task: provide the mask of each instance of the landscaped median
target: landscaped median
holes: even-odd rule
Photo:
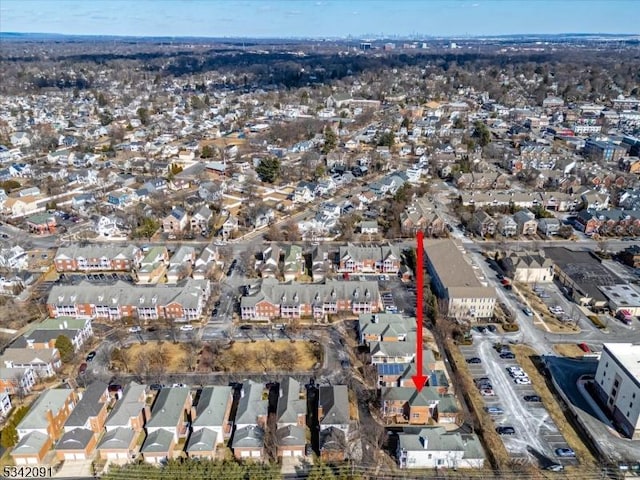
[[[538,368],[540,365],[540,358],[536,351],[530,347],[525,345],[513,345],[511,348],[518,362],[529,377],[536,392],[542,399],[542,403],[564,437],[567,443],[575,452],[578,459],[581,463],[581,467],[596,467],[597,463],[591,452],[582,440],[566,416],[561,405],[549,387],[544,377],[540,372]]]

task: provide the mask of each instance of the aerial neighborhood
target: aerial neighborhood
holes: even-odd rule
[[[121,478],[130,469],[176,465],[216,465],[250,470],[331,478],[393,478],[408,469],[418,476],[430,472],[557,472],[623,476],[640,473],[640,103],[637,54],[627,67],[601,55],[602,45],[574,39],[551,46],[542,42],[482,43],[354,41],[288,44],[122,44],[112,58],[100,43],[49,44],[8,42],[0,48],[4,69],[0,97],[0,463],[11,468],[47,465],[56,476]],[[485,49],[481,60],[461,48]],[[622,46],[616,55],[631,56],[632,47]]]

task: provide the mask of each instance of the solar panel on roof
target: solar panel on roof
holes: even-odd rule
[[[381,375],[398,375],[404,372],[406,365],[404,364],[378,364],[378,373]]]

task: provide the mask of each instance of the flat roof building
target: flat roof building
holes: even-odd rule
[[[601,400],[612,415],[616,425],[628,438],[640,439],[640,344],[624,343],[605,343],[603,347],[602,355],[599,361],[594,381],[597,386],[596,390]]]
[[[469,262],[465,258],[460,246],[451,239],[424,239],[424,244],[426,266],[431,279],[434,292],[439,298],[447,300],[447,316],[466,320],[492,318],[496,299],[496,293],[494,288],[481,283]]]

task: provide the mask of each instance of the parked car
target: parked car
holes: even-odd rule
[[[502,408],[495,406],[491,407],[485,407],[485,410],[488,414],[493,415],[502,415],[504,412]]]
[[[533,316],[533,312],[529,307],[525,307],[523,310],[523,311],[525,314],[525,315],[530,317]]]
[[[515,359],[515,355],[513,353],[507,352],[505,353],[501,353],[500,356],[501,359]]]
[[[122,386],[118,384],[110,384],[108,387],[108,391],[112,393],[119,392],[117,391],[122,391]]]
[[[163,385],[159,384],[152,384],[149,386],[150,390],[154,391],[158,391],[162,389],[163,387]]]
[[[496,432],[500,435],[513,435],[516,433],[514,428],[510,426],[500,426],[496,428]]]
[[[81,375],[85,373],[88,367],[88,365],[86,362],[82,362],[79,367],[78,374]]]
[[[570,448],[557,448],[555,451],[556,456],[561,457],[574,457],[576,456],[574,450]]]
[[[481,364],[482,362],[482,360],[480,358],[476,357],[471,357],[473,358],[469,358],[465,361],[469,364]]]
[[[553,464],[546,466],[545,469],[546,470],[554,472],[560,472],[564,470],[564,466],[560,464],[554,463]]]
[[[492,388],[483,388],[485,389],[481,389],[480,392],[482,396],[495,396],[495,393]]]
[[[527,402],[540,402],[542,401],[540,396],[538,395],[526,395],[522,398]]]
[[[139,326],[132,326],[134,327],[130,327],[129,330],[130,333],[138,333],[142,331],[142,328]]]
[[[86,358],[87,363],[88,362],[91,362],[96,356],[96,352],[94,351],[90,351],[92,352],[89,352]]]
[[[181,331],[193,331],[194,329],[195,328],[191,325],[187,325],[189,324],[185,325],[182,325],[180,328]]]
[[[525,376],[523,377],[518,377],[514,378],[514,383],[518,385],[531,385],[531,381],[530,381],[529,377]]]

